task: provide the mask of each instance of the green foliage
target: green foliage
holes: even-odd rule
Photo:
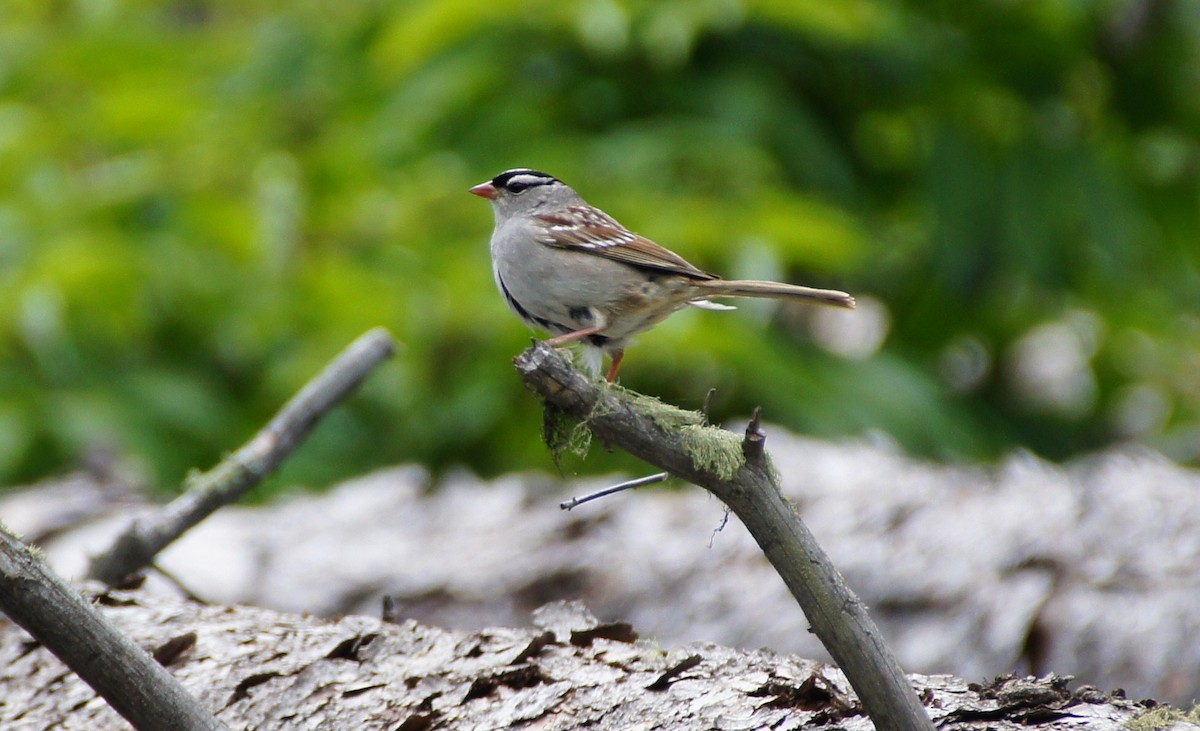
[[[738,313],[681,313],[630,350],[624,384],[693,409],[715,385],[714,419],[740,414],[761,403],[767,419],[828,436],[882,429],[916,452],[982,458],[1019,444],[1057,458],[1118,439],[1138,438],[1183,460],[1200,460],[1200,337],[1199,105],[1192,76],[1200,61],[1200,16],[1187,3],[935,2],[745,0],[477,3],[460,0],[313,2],[9,0],[0,14],[0,484],[65,466],[91,445],[112,444],[141,458],[165,485],[240,443],[337,350],[372,325],[391,327],[405,348],[288,466],[288,478],[318,483],[403,459],[440,467],[465,463],[485,473],[550,465],[539,435],[539,408],[508,365],[529,336],[493,291],[486,248],[491,212],[465,188],[519,164],[551,170],[628,225],[727,276],[770,276],[850,290],[875,308],[844,329],[875,321],[884,333],[865,346],[841,347],[803,312],[747,304]],[[594,454],[585,468],[619,464]]]

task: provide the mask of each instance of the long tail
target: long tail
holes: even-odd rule
[[[705,299],[712,297],[739,297],[801,300],[818,302],[851,309],[855,307],[855,299],[845,292],[766,281],[748,280],[728,280],[714,279],[697,281],[692,284],[698,292],[698,298]]]

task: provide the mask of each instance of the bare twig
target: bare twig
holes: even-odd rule
[[[119,632],[80,595],[47,567],[36,550],[26,546],[4,528],[0,526],[0,610],[22,627],[88,684],[137,729],[178,729],[212,731],[225,728],[149,654]]]
[[[671,477],[666,471],[655,474],[623,482],[611,487],[579,497],[573,497],[569,500],[560,503],[560,508],[568,511],[580,505],[618,492],[664,481]]]
[[[222,506],[237,500],[275,470],[311,431],[317,422],[338,403],[357,388],[373,369],[395,352],[395,341],[384,328],[376,328],[361,336],[341,353],[320,374],[305,385],[252,440],[207,472],[189,478],[181,495],[152,514],[134,521],[107,550],[91,560],[88,576],[113,585],[129,574],[148,566],[157,554],[186,531]]]
[[[148,566],[162,577],[170,584],[182,595],[190,601],[206,605],[212,603],[199,595],[193,590],[174,573],[166,569],[157,562],[153,562]]]
[[[746,428],[742,446],[744,456],[749,460],[764,458],[766,434],[761,430],[761,406],[756,406],[753,412],[752,417]]]
[[[757,417],[751,424],[745,441],[722,429],[702,426],[701,415],[643,401],[639,396],[595,383],[575,370],[553,349],[538,343],[514,361],[525,382],[550,405],[585,423],[597,438],[620,447],[670,473],[709,490],[741,519],[798,601],[815,633],[845,674],[879,731],[932,731],[932,724],[907,678],[860,601],[849,588],[790,504],[781,494],[774,469],[764,449]]]
[[[712,402],[716,394],[716,387],[709,389],[703,401],[701,412],[703,419],[703,423],[707,425],[711,423],[711,408]]]

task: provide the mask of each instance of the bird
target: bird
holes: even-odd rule
[[[845,292],[769,281],[724,279],[700,269],[674,252],[626,228],[607,213],[587,203],[574,189],[548,173],[528,168],[514,168],[470,188],[468,192],[491,201],[495,220],[490,246],[493,274],[497,287],[512,311],[525,322],[552,335],[546,342],[553,348],[582,341],[593,370],[599,371],[603,352],[611,358],[606,381],[615,381],[631,338],[652,328],[673,313],[688,306],[722,310],[735,308],[708,301],[712,298],[741,297],[813,302],[853,309],[856,300]]]

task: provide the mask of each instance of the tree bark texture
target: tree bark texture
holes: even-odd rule
[[[577,604],[552,604],[534,613],[532,628],[492,628],[470,633],[434,628],[405,619],[393,624],[374,617],[352,616],[333,621],[246,607],[211,606],[113,589],[104,594],[98,610],[141,645],[153,648],[175,675],[231,728],[288,731],[295,729],[382,730],[537,728],[541,731],[626,731],[633,729],[833,729],[868,731],[873,727],[840,671],[826,664],[764,651],[741,651],[705,642],[670,649],[639,639],[628,624],[598,622]],[[1145,708],[1084,688],[1071,692],[1063,679],[1004,679],[984,688],[950,676],[910,677],[943,731],[1019,731],[1034,723],[1040,731],[1118,731]],[[75,731],[116,731],[128,726],[48,652],[15,627],[0,618],[0,728]]]

